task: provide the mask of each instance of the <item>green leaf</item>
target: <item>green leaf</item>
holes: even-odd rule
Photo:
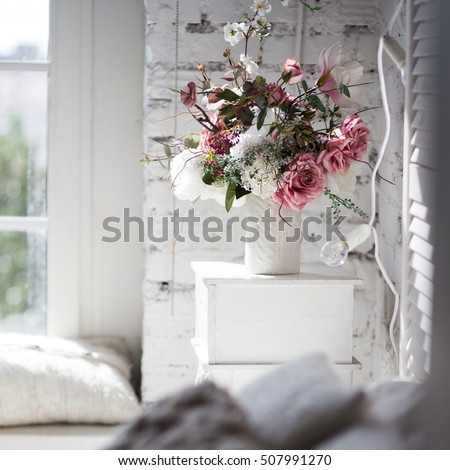
[[[237,119],[241,121],[241,123],[245,126],[251,126],[253,122],[254,115],[250,108],[247,106],[244,106],[236,108],[236,115]]]
[[[236,199],[239,199],[244,196],[251,193],[251,192],[239,185],[238,186],[237,184],[235,193],[236,195]]]
[[[217,97],[218,97],[227,101],[235,101],[239,99],[241,97],[231,90],[226,89],[226,90],[223,91],[219,93],[217,93]]]
[[[258,115],[257,122],[257,130],[260,130],[262,127],[267,114],[267,107],[266,107],[262,109]]]
[[[303,113],[303,115],[304,119],[308,120],[312,120],[313,119],[315,115],[315,111],[307,111]]]
[[[255,103],[261,110],[267,107],[267,100],[265,96],[257,96],[254,100]]]
[[[304,93],[308,93],[308,86],[306,81],[304,80],[303,79],[301,83],[303,88],[303,90],[306,92]]]
[[[203,175],[202,180],[205,184],[210,185],[214,182],[214,179],[212,173],[208,172]]]
[[[190,149],[195,149],[198,147],[200,140],[200,136],[197,134],[187,134],[184,140],[184,147]]]
[[[178,95],[180,94],[180,89],[177,89],[172,87],[168,87],[168,91],[173,94]]]
[[[228,106],[225,106],[219,110],[219,114],[222,116],[231,118],[232,117],[234,116],[236,112],[236,108],[235,107],[231,105],[226,105]]]
[[[292,72],[288,72],[288,73],[282,75],[282,78],[285,83],[288,83],[292,76]]]
[[[309,101],[311,105],[318,109],[322,112],[325,112],[325,106],[317,95],[312,95],[309,97]]]
[[[257,76],[254,81],[254,82],[259,89],[261,89],[265,88],[267,82],[265,78],[261,76]]]
[[[320,11],[322,8],[323,7],[317,6],[314,7],[309,4],[309,3],[304,0],[300,0],[300,4],[301,3],[313,13],[316,11]]]
[[[254,83],[255,82],[246,81],[242,86],[244,93],[248,94],[252,94],[256,92],[256,87]]]
[[[236,196],[236,184],[231,182],[228,186],[226,193],[225,200],[225,208],[228,213],[231,209]]]
[[[342,82],[341,82],[338,88],[340,93],[348,97],[350,97],[350,92],[347,86]]]

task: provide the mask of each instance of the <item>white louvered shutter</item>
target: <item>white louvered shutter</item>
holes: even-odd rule
[[[426,380],[430,371],[431,337],[432,315],[433,310],[434,238],[435,215],[434,210],[434,189],[437,172],[435,145],[436,137],[433,112],[436,108],[435,101],[437,97],[434,90],[436,53],[435,38],[437,29],[436,0],[409,0],[408,10],[409,45],[407,53],[409,60],[406,95],[407,124],[410,141],[405,149],[408,157],[405,175],[407,180],[408,194],[404,211],[408,228],[406,239],[403,286],[402,317],[402,346],[401,366],[403,374],[419,381]]]

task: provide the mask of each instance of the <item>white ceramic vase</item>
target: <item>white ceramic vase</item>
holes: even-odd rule
[[[248,217],[248,225],[257,228],[258,232],[257,240],[248,240],[245,245],[245,265],[248,272],[254,274],[283,275],[290,274],[296,274],[300,272],[300,253],[302,237],[300,213],[272,201],[249,194],[246,198],[246,217]],[[248,238],[255,238],[253,234],[247,233]]]

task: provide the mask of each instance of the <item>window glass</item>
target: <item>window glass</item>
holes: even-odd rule
[[[26,232],[4,231],[0,233],[0,332],[17,332],[41,334],[45,334],[46,286],[47,280],[46,257],[46,234],[41,232]]]
[[[0,60],[16,61],[29,60],[46,60],[48,53],[49,29],[49,0],[0,0]]]
[[[0,216],[44,216],[46,212],[46,174],[47,152],[47,72],[22,72],[0,71]]]

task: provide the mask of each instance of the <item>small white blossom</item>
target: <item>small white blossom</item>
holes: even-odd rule
[[[271,24],[265,17],[260,16],[256,16],[251,23],[251,26],[256,30],[262,29],[266,30],[270,30],[272,25]]]
[[[228,22],[223,28],[225,41],[230,42],[231,46],[235,46],[238,42],[244,38],[247,33],[249,26],[245,23],[239,23],[235,22],[231,23]]]
[[[273,151],[268,154],[264,150],[264,144],[273,145],[273,142],[266,136],[264,131],[258,131],[253,125],[246,133],[242,134],[239,143],[230,148],[231,164],[240,168],[241,183],[245,189],[262,198],[266,199],[276,192],[278,188],[278,169],[275,163],[270,161]],[[243,159],[244,154],[248,151],[251,153]]]
[[[248,32],[249,28],[249,24],[245,23],[246,22],[242,22],[238,24],[239,29],[245,36]]]
[[[240,54],[240,60],[241,64],[245,67],[246,70],[249,75],[253,75],[257,73],[259,67],[258,66],[256,62],[252,60],[253,59],[249,56],[244,54]]]
[[[289,5],[289,0],[280,0],[282,5],[286,7]]]
[[[268,1],[269,0],[254,0],[254,4],[251,7],[252,10],[260,16],[264,16],[271,11],[272,8]]]

